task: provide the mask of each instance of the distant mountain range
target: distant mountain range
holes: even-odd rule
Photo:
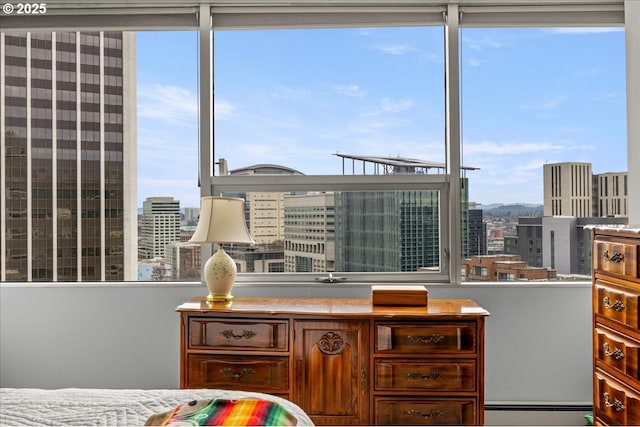
[[[544,207],[542,204],[529,204],[523,203],[521,204],[495,204],[481,205],[477,206],[485,212],[493,214],[521,214],[534,215],[543,213]]]

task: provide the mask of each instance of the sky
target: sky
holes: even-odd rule
[[[367,28],[300,30],[230,31],[214,32],[214,123],[215,159],[226,158],[230,170],[269,162],[289,167],[306,174],[342,174],[342,161],[335,153],[416,158],[429,161],[445,162],[444,41],[441,27]],[[462,164],[480,169],[469,171],[469,201],[486,205],[496,203],[543,203],[543,164],[570,161],[591,162],[593,173],[627,171],[624,39],[623,28],[547,28],[493,29],[462,29],[461,38]],[[196,32],[142,32],[137,35],[138,204],[151,196],[171,196],[181,201],[181,207],[199,206],[198,169],[198,38]]]

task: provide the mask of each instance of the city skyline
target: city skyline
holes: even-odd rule
[[[227,158],[230,170],[266,162],[294,168],[306,174],[342,174],[342,163],[335,153],[413,157],[431,161],[444,161],[444,146],[441,30],[430,28],[239,31],[215,32],[215,159]],[[470,200],[485,205],[496,203],[542,203],[542,171],[544,163],[591,161],[594,173],[626,171],[624,32],[618,28],[559,29],[463,29],[461,39],[463,165],[481,168],[467,173],[470,184]],[[197,186],[197,37],[195,33],[153,33],[138,33],[138,81],[139,207],[147,196],[174,196],[184,206],[199,206],[199,190]],[[388,79],[401,72],[405,79]],[[344,61],[355,54],[359,61]]]

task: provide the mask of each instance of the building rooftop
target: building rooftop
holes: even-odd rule
[[[424,160],[398,156],[394,157],[358,155],[335,153],[334,155],[343,158],[343,174],[345,170],[345,160],[349,159],[353,161],[359,161],[363,162],[363,170],[366,163],[371,163],[377,166],[374,172],[383,174],[396,173],[407,173],[426,174],[431,169],[436,169],[439,173],[447,168],[445,163],[429,161]],[[463,166],[460,169],[467,170],[477,170],[480,168]],[[382,171],[378,170],[378,166],[382,166]]]
[[[280,165],[272,164],[258,164],[235,169],[229,171],[229,174],[234,175],[301,175],[305,175],[303,173],[295,169]]]

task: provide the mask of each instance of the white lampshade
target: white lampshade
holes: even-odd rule
[[[190,241],[196,243],[246,243],[251,244],[255,243],[248,231],[245,220],[244,211],[244,200],[240,198],[220,197],[202,197],[201,202],[201,209],[198,224],[195,232]],[[234,284],[237,273],[236,264],[220,245],[217,252],[209,258],[204,267],[203,274],[209,292],[207,303],[227,302],[232,300],[231,290]]]
[[[242,198],[220,197],[211,196],[202,198],[199,220],[196,230],[190,240],[190,242],[197,243],[246,243],[251,244],[255,243],[247,228],[244,213],[244,201]]]

